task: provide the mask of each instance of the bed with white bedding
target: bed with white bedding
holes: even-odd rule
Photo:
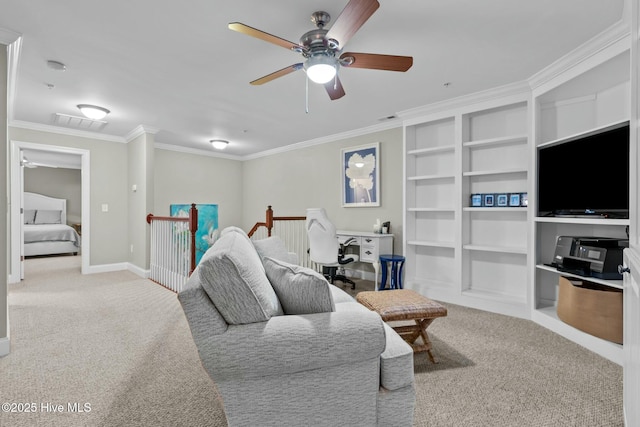
[[[77,254],[80,250],[81,240],[75,229],[67,225],[66,210],[66,199],[54,198],[35,193],[24,192],[24,223],[23,227],[24,239],[24,256],[49,255],[71,253]]]

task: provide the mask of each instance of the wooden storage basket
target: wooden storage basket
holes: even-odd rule
[[[558,317],[566,323],[582,331],[606,340],[621,344],[623,343],[623,290],[585,281],[572,279],[571,281],[561,276],[559,280],[559,289],[557,309]]]

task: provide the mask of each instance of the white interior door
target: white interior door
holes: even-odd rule
[[[22,161],[23,157],[22,151],[20,151],[20,159],[21,159],[19,171],[20,201],[20,219],[19,223],[20,229],[19,235],[20,243],[20,280],[23,280],[25,277],[25,271],[24,266],[25,262],[24,239],[24,177],[24,166]]]
[[[630,248],[624,251],[624,264],[628,271],[624,276],[624,303],[623,307],[624,317],[623,370],[624,392],[623,401],[626,426],[640,426],[640,406],[638,402],[640,398],[640,293],[639,289],[640,279],[640,197],[638,193],[640,189],[640,175],[639,171],[640,157],[639,145],[640,141],[640,133],[638,129],[640,122],[640,37],[640,0],[630,0],[631,30],[631,62],[630,85],[631,89],[630,122],[630,228],[629,232]]]
[[[637,251],[624,250],[624,266],[631,271],[623,275],[624,291],[624,334],[623,338],[624,342],[624,406],[626,426],[640,426],[640,405],[638,405],[638,396],[640,396],[640,294],[639,290],[640,278],[640,258]]]

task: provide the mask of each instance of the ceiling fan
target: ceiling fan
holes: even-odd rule
[[[330,22],[330,16],[327,12],[321,11],[314,12],[310,18],[318,28],[307,32],[300,39],[300,43],[294,43],[289,41],[238,22],[233,22],[228,25],[229,29],[272,43],[301,54],[307,60],[294,64],[250,82],[253,85],[260,85],[301,69],[305,70],[309,79],[316,83],[323,84],[329,96],[333,100],[341,98],[345,93],[337,73],[339,67],[352,68],[359,68],[406,72],[413,65],[413,57],[403,56],[350,52],[343,52],[344,47],[350,39],[380,6],[378,0],[350,0],[329,30],[324,28]]]

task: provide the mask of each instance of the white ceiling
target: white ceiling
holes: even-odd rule
[[[314,26],[309,17],[315,10],[326,10],[332,17],[329,28],[349,0],[239,0],[235,1],[195,0],[184,2],[160,0],[112,1],[98,2],[83,0],[0,0],[0,27],[23,34],[12,123],[19,126],[54,125],[54,114],[80,115],[75,105],[82,103],[96,104],[111,109],[101,133],[123,139],[140,125],[158,130],[155,142],[212,152],[208,140],[220,137],[231,141],[224,153],[242,158],[285,146],[381,124],[384,117],[440,101],[526,79],[621,19],[625,0],[380,0],[380,7],[344,47],[349,51],[414,56],[414,65],[407,73],[342,68],[339,74],[347,96],[331,102],[322,86],[309,84],[309,113],[305,112],[305,75],[302,70],[256,87],[248,82],[302,60],[298,54],[267,42],[227,29],[227,23],[237,21],[294,42]],[[47,59],[67,64],[64,73],[47,68]]]

